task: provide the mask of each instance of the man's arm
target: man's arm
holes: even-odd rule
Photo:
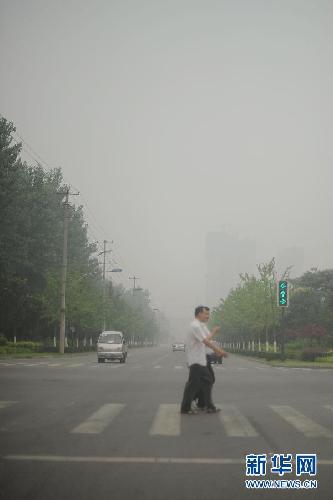
[[[219,356],[224,357],[228,357],[228,356],[227,352],[223,349],[214,344],[207,336],[203,341],[204,344],[210,348]]]
[[[203,341],[203,343],[214,351],[216,355],[226,357],[229,355],[224,350],[219,347],[214,343],[213,343],[211,339],[213,338],[220,329],[220,327],[218,326],[214,326],[212,330],[206,337]]]

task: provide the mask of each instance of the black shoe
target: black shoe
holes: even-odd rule
[[[194,407],[194,410],[197,411],[201,411],[201,412],[206,410],[206,407],[204,406],[199,406],[197,403]]]

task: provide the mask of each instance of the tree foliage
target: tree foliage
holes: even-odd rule
[[[34,166],[29,165],[20,159],[21,145],[14,142],[12,135],[15,131],[15,126],[0,115],[0,309],[0,332],[10,339],[15,335],[20,339],[45,339],[59,333],[59,296],[62,253],[64,208],[63,203],[64,182],[60,168],[47,171],[40,165]],[[103,321],[103,282],[96,252],[97,246],[89,241],[83,207],[70,205],[67,288],[66,293],[66,326],[67,336],[71,331],[80,337],[91,335],[95,336],[100,332]],[[149,304],[149,292],[141,292],[140,300],[134,298],[121,287],[114,287],[108,280],[105,309],[108,328],[122,330],[126,335],[139,340],[147,339],[152,340],[157,331],[157,324],[152,310]]]
[[[333,270],[320,271],[313,269],[305,273],[299,278],[290,280],[290,302],[284,316],[277,304],[277,289],[275,263],[274,257],[270,262],[257,265],[258,275],[240,274],[240,281],[237,287],[231,290],[228,296],[213,310],[212,323],[221,324],[223,338],[228,341],[239,341],[258,340],[271,342],[275,339],[279,341],[284,333],[288,339],[301,338],[327,342],[328,338],[332,344],[333,334]],[[284,271],[282,278],[288,279],[291,266]]]

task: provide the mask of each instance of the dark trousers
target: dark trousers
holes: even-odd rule
[[[211,397],[212,377],[208,366],[203,366],[198,364],[194,364],[190,366],[189,377],[184,389],[183,399],[181,405],[181,411],[186,412],[190,410],[192,402],[195,398],[199,391],[201,391],[205,406],[210,407],[212,406]]]
[[[212,400],[212,391],[213,385],[215,382],[215,376],[214,371],[209,361],[208,360],[207,366],[208,372],[209,370],[210,380],[210,384],[208,390],[208,395],[203,392],[200,388],[197,394],[196,394],[194,399],[197,399],[197,403],[200,408],[204,408],[205,407],[210,408],[214,408],[215,406]]]

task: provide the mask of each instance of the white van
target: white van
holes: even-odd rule
[[[99,363],[105,362],[106,359],[119,359],[120,363],[125,363],[127,356],[128,352],[127,343],[122,332],[116,331],[103,331],[99,336],[97,343],[97,355]]]

